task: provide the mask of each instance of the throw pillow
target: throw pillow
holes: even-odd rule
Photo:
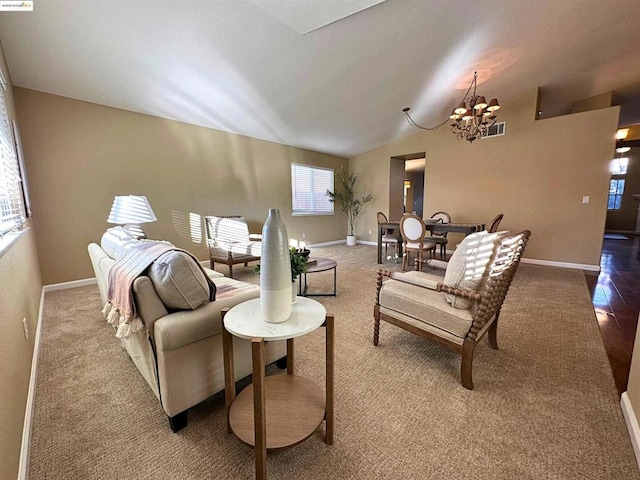
[[[160,298],[168,309],[179,310],[194,309],[209,301],[210,295],[210,287],[202,270],[191,256],[184,252],[171,250],[162,255],[147,269],[147,274],[151,280]]]
[[[488,267],[493,257],[497,237],[505,232],[491,233],[484,231],[467,235],[458,246],[448,263],[444,278],[444,284],[451,287],[476,292],[481,288],[488,274]],[[445,296],[447,301],[455,308],[464,309],[470,308],[473,304],[473,300],[447,293]]]

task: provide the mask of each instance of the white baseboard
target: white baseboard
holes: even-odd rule
[[[321,247],[335,245],[344,244],[346,243],[346,239],[342,240],[338,240],[327,242],[318,243],[312,244],[307,244],[306,246],[307,248],[314,247]],[[378,243],[374,243],[375,246]],[[358,242],[361,243],[365,243],[363,242]]]
[[[558,267],[562,268],[577,269],[598,272],[601,270],[600,265],[581,264],[575,263],[550,261],[534,259],[522,258],[521,261],[523,263],[535,264],[540,265]]]
[[[93,278],[85,279],[55,284],[46,285],[42,288],[45,293],[54,291],[74,288],[91,285],[97,284],[96,277]]]
[[[568,262],[560,262],[543,260],[524,258],[520,262],[540,265],[557,267],[564,268],[577,269],[598,272],[600,272],[601,268],[600,265],[581,264]],[[358,240],[358,243],[368,245],[377,246],[377,241],[364,241]],[[448,250],[447,248],[446,253],[449,255],[453,254],[454,250]]]
[[[360,244],[375,246],[377,246],[377,241],[370,241],[358,240],[357,243]]]
[[[622,393],[620,403],[632,444],[638,466],[640,469],[640,427],[630,402],[626,391]]]
[[[27,400],[25,410],[20,458],[18,474],[18,480],[26,480],[28,476],[32,423],[34,402],[36,386],[37,369],[41,337],[45,290],[44,287],[41,291],[40,303],[34,342],[34,344]]]

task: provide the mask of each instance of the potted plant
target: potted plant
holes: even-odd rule
[[[296,279],[300,274],[305,272],[308,258],[310,252],[306,249],[297,249],[291,246],[290,251],[291,274],[292,288],[292,299],[294,302],[297,292]],[[257,273],[260,273],[260,264],[258,263],[253,270]]]
[[[342,211],[347,214],[348,228],[347,241],[347,245],[356,245],[355,228],[356,220],[363,206],[373,199],[372,195],[368,194],[360,198],[356,198],[354,188],[358,178],[353,174],[346,175],[343,171],[339,178],[339,181],[342,187],[341,191],[337,191],[332,192],[328,189],[326,192],[330,202],[339,204]]]

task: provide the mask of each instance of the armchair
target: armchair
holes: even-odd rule
[[[233,279],[233,264],[242,263],[247,266],[248,262],[260,260],[261,251],[261,235],[255,234],[250,234],[245,218],[241,216],[205,216],[206,241],[210,258],[210,268],[213,269],[215,262],[225,263],[229,268],[229,277]]]
[[[484,231],[467,236],[455,251],[449,262],[438,262],[439,265],[447,265],[444,277],[420,271],[398,272],[378,271],[376,302],[374,308],[374,345],[379,345],[380,321],[383,320],[424,338],[438,343],[462,355],[461,368],[461,384],[468,389],[473,389],[472,368],[474,349],[480,339],[486,334],[490,348],[497,349],[497,326],[501,308],[530,235],[528,230],[515,234],[505,232],[491,233]]]

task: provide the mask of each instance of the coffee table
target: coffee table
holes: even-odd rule
[[[312,299],[299,297],[292,307],[291,317],[282,323],[268,323],[262,319],[259,298],[246,301],[222,312],[223,320],[223,347],[225,378],[225,400],[227,412],[227,432],[235,434],[242,442],[255,447],[255,470],[257,479],[266,479],[267,473],[266,465],[267,449],[280,449],[296,445],[309,438],[326,419],[325,443],[333,445],[334,425],[334,316],[326,314],[324,306]],[[310,333],[324,324],[326,328],[326,394],[312,381],[294,374],[294,338]],[[252,341],[253,383],[241,391],[236,398],[233,359],[233,336]],[[265,377],[264,341],[287,340],[287,373]]]
[[[331,259],[319,257],[315,257],[308,260],[313,260],[313,263],[307,265],[305,272],[300,275],[299,288],[298,292],[299,296],[303,296],[307,297],[314,296],[336,296],[337,292],[337,285],[336,281],[337,277],[336,270],[337,272],[337,262]],[[331,270],[333,268],[333,292],[325,293],[307,293],[308,284],[307,283],[307,274],[308,274]]]

